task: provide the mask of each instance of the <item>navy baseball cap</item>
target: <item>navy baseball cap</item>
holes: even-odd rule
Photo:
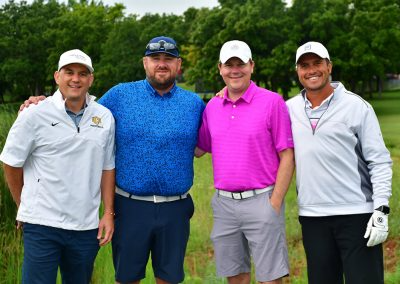
[[[169,37],[161,36],[151,39],[149,42],[146,46],[145,56],[158,53],[165,53],[171,55],[175,57],[179,57],[179,51],[176,43],[175,40]]]

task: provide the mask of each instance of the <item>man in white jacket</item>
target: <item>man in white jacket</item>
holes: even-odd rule
[[[392,163],[389,152],[385,146],[376,116],[370,104],[357,95],[346,90],[341,82],[330,82],[332,64],[328,52],[322,44],[317,42],[308,42],[298,48],[296,56],[296,68],[299,80],[304,88],[299,95],[287,101],[292,123],[296,165],[296,179],[300,220],[302,228],[303,242],[307,258],[308,279],[310,284],[319,283],[374,284],[383,283],[384,279],[382,244],[387,238],[388,230],[389,199],[391,195]]]
[[[114,229],[114,119],[109,110],[95,102],[93,97],[87,93],[93,81],[93,69],[90,57],[81,51],[76,49],[62,53],[54,78],[59,88],[53,95],[37,105],[33,105],[20,114],[10,130],[0,158],[3,163],[6,180],[18,209],[17,218],[17,229],[22,227],[24,235],[24,257],[22,279],[22,283],[55,283],[59,267],[64,283],[80,283],[85,284],[90,282],[94,261],[100,246],[110,242]],[[101,196],[104,203],[104,214],[99,222],[99,208]]]

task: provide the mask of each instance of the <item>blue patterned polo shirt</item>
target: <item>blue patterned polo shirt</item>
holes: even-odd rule
[[[205,107],[203,101],[194,93],[183,89],[175,85],[169,92],[160,96],[146,79],[139,81],[119,84],[109,90],[98,102],[103,105],[111,111],[115,119],[116,125],[116,183],[118,187],[131,194],[144,196],[149,195],[156,195],[169,196],[182,194],[188,191],[193,183],[193,164],[194,150],[197,142],[198,130],[200,126],[202,113]]]

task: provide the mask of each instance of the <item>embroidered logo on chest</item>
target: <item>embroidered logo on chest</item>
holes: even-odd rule
[[[92,116],[92,120],[91,118],[93,124],[90,125],[90,126],[99,128],[103,128],[102,121],[100,117],[96,116],[94,116],[93,118]]]

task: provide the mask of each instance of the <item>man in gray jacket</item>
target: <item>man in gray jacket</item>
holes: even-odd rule
[[[354,93],[347,91],[341,82],[330,82],[332,67],[328,51],[322,44],[317,42],[308,42],[298,48],[296,56],[296,68],[299,80],[304,88],[301,93],[287,102],[291,118],[294,143],[295,147],[296,175],[300,221],[302,227],[303,243],[306,252],[309,283],[340,283],[353,284],[383,283],[384,279],[382,244],[387,238],[388,230],[389,199],[391,195],[392,163],[389,152],[385,146],[376,116],[370,104]]]

